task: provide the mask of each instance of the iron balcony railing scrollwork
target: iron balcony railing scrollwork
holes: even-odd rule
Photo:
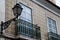
[[[49,32],[49,38],[52,40],[60,40],[60,35],[56,34],[58,33]]]
[[[17,34],[19,34],[24,35],[29,37],[34,38],[40,39],[41,38],[40,33],[40,27],[37,26],[33,24],[28,22],[21,19],[20,18],[17,22],[17,27],[18,25],[17,30]]]

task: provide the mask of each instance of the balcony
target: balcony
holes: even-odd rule
[[[40,33],[40,27],[37,26],[33,24],[28,22],[21,19],[20,18],[17,22],[17,31],[16,29],[17,33],[18,34],[23,35],[33,38],[40,39],[41,38]]]
[[[49,32],[49,40],[60,40],[60,35],[57,34],[52,32]]]

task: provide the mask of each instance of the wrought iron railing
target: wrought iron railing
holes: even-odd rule
[[[56,34],[58,33],[49,32],[49,38],[52,40],[56,39],[54,40],[60,40],[60,35]]]
[[[40,33],[40,27],[37,26],[33,24],[28,22],[21,19],[20,18],[17,22],[17,34],[19,34],[27,36],[33,38],[39,38],[37,39],[41,38]]]

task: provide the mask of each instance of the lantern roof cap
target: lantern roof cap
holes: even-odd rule
[[[22,8],[18,2],[16,5],[13,5],[15,6],[11,9],[18,8]]]

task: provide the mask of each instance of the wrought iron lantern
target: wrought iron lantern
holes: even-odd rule
[[[12,8],[14,16],[16,17],[14,18],[13,18],[5,22],[2,21],[1,24],[1,34],[3,34],[3,29],[4,31],[7,27],[8,29],[8,27],[12,21],[14,21],[19,18],[17,17],[20,16],[23,8],[19,5],[21,4],[16,3],[18,4],[14,5],[14,7]]]
[[[20,16],[23,8],[20,6],[21,5],[17,3],[12,9],[13,9],[13,12],[14,16]]]

